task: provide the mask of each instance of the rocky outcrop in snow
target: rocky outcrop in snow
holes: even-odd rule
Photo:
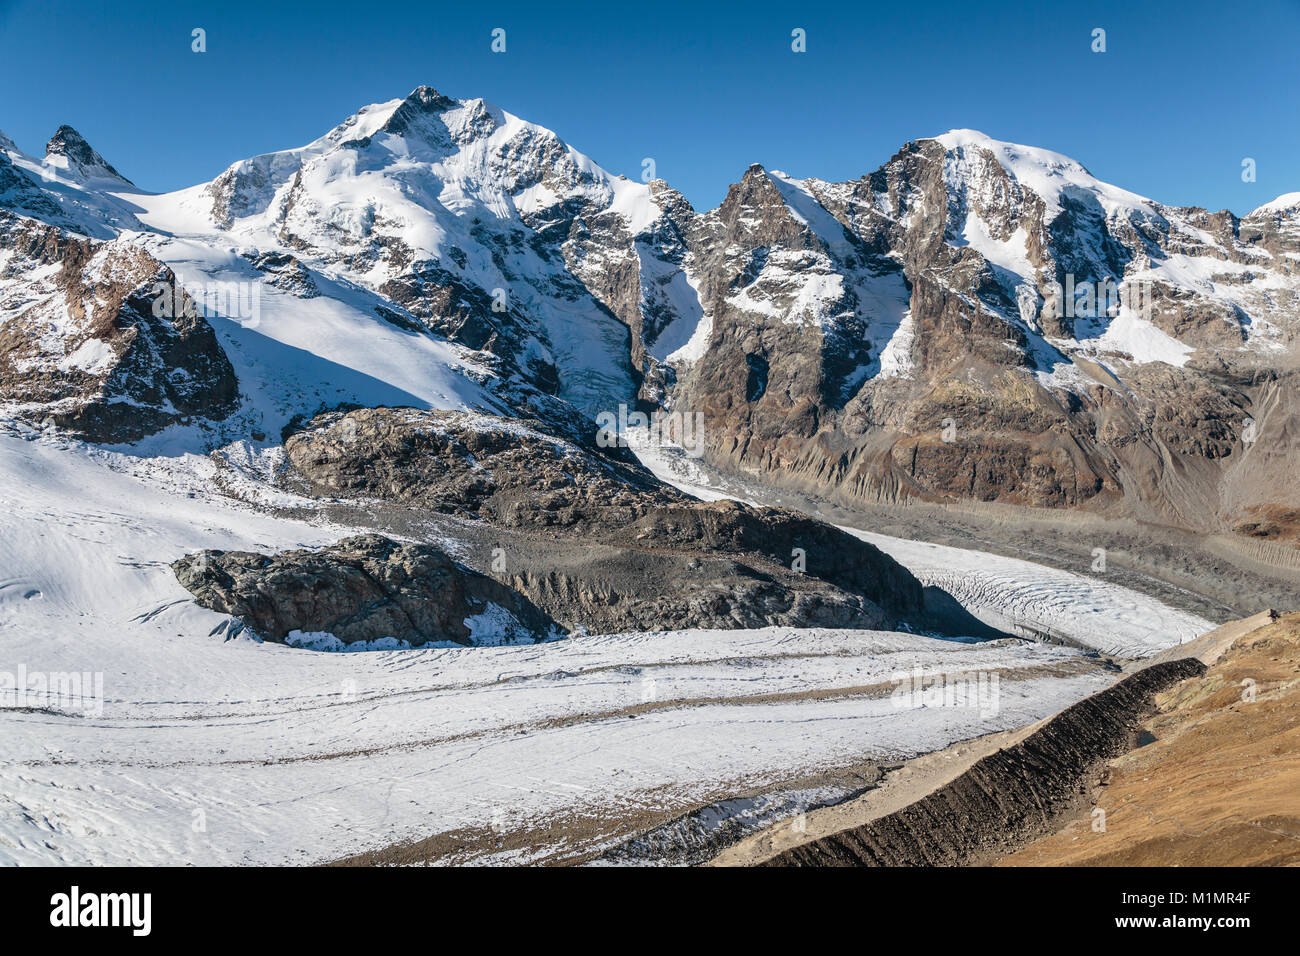
[[[96,151],[89,144],[78,131],[64,124],[47,143],[45,160],[47,164],[61,168],[71,175],[82,181],[93,179],[115,180],[127,186],[133,185],[115,169]]]
[[[286,439],[289,485],[314,496],[384,504],[385,508],[423,515],[436,513],[470,519],[518,537],[503,545],[501,567],[491,571],[562,620],[580,622],[591,630],[764,625],[874,627],[895,619],[925,627],[922,588],[908,571],[873,546],[797,512],[747,506],[732,501],[700,502],[662,483],[643,467],[540,431],[538,424],[490,416],[408,409],[365,409],[319,416]]]
[[[446,553],[431,545],[402,544],[379,535],[369,534],[345,539],[330,547],[314,551],[288,551],[273,555],[238,552],[203,551],[174,562],[176,577],[202,607],[234,616],[265,639],[316,646],[345,645],[400,646],[447,642],[464,645],[532,643],[561,635],[553,621],[520,594],[453,561]]]

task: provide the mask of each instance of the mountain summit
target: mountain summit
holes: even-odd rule
[[[71,126],[61,125],[46,146],[45,163],[61,168],[83,180],[95,178],[114,179],[130,185],[130,181],[119,173]]]

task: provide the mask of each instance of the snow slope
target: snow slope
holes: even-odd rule
[[[1061,212],[1063,194],[1073,189],[1093,195],[1110,216],[1137,213],[1155,218],[1152,200],[1096,179],[1082,164],[1067,156],[1047,149],[999,141],[979,131],[970,129],[955,129],[934,138],[953,155],[944,173],[953,178],[963,177],[961,154],[966,150],[973,148],[990,151],[1013,179],[1034,191],[1047,205],[1047,220]]]
[[[493,373],[479,354],[441,338],[397,326],[382,319],[375,309],[385,302],[379,295],[343,278],[312,272],[316,294],[306,297],[275,287],[235,248],[216,243],[141,234],[133,238],[173,269],[181,283],[202,306],[233,366],[246,401],[238,423],[240,435],[255,430],[277,439],[284,425],[296,415],[349,403],[366,406],[408,406],[457,410],[480,409],[504,414],[509,406],[492,386]],[[211,306],[221,289],[236,289],[249,298],[256,297],[256,314],[248,318]],[[167,446],[167,435],[142,447],[152,451]]]

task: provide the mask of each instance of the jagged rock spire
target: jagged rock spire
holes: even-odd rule
[[[70,169],[83,175],[101,177],[110,176],[130,183],[96,151],[92,148],[82,135],[71,126],[61,125],[47,144],[45,157],[47,161],[55,157],[64,157]]]

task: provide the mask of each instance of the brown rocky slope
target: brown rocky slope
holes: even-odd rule
[[[1140,726],[1143,745],[1109,762],[1102,786],[1095,788],[1087,811],[1061,828],[1001,860],[999,865],[1247,866],[1300,864],[1300,613],[1291,613],[1238,639],[1202,677],[1179,684],[1156,696],[1157,711]]]
[[[1129,746],[1135,726],[1150,707],[1153,696],[1167,686],[1204,673],[1204,665],[1195,660],[1183,659],[1150,666],[1050,718],[1023,740],[980,759],[965,773],[908,807],[858,826],[791,848],[765,862],[771,866],[848,866],[953,865],[978,862],[1041,831],[1077,799],[1080,789],[1097,767]]]
[[[0,211],[0,313],[13,313],[0,327],[0,401],[15,415],[39,423],[49,422],[89,441],[116,443],[134,442],[167,426],[195,418],[221,421],[239,405],[239,387],[233,368],[210,325],[183,291],[169,268],[142,249],[121,238],[103,243]],[[20,279],[11,289],[6,279]]]

